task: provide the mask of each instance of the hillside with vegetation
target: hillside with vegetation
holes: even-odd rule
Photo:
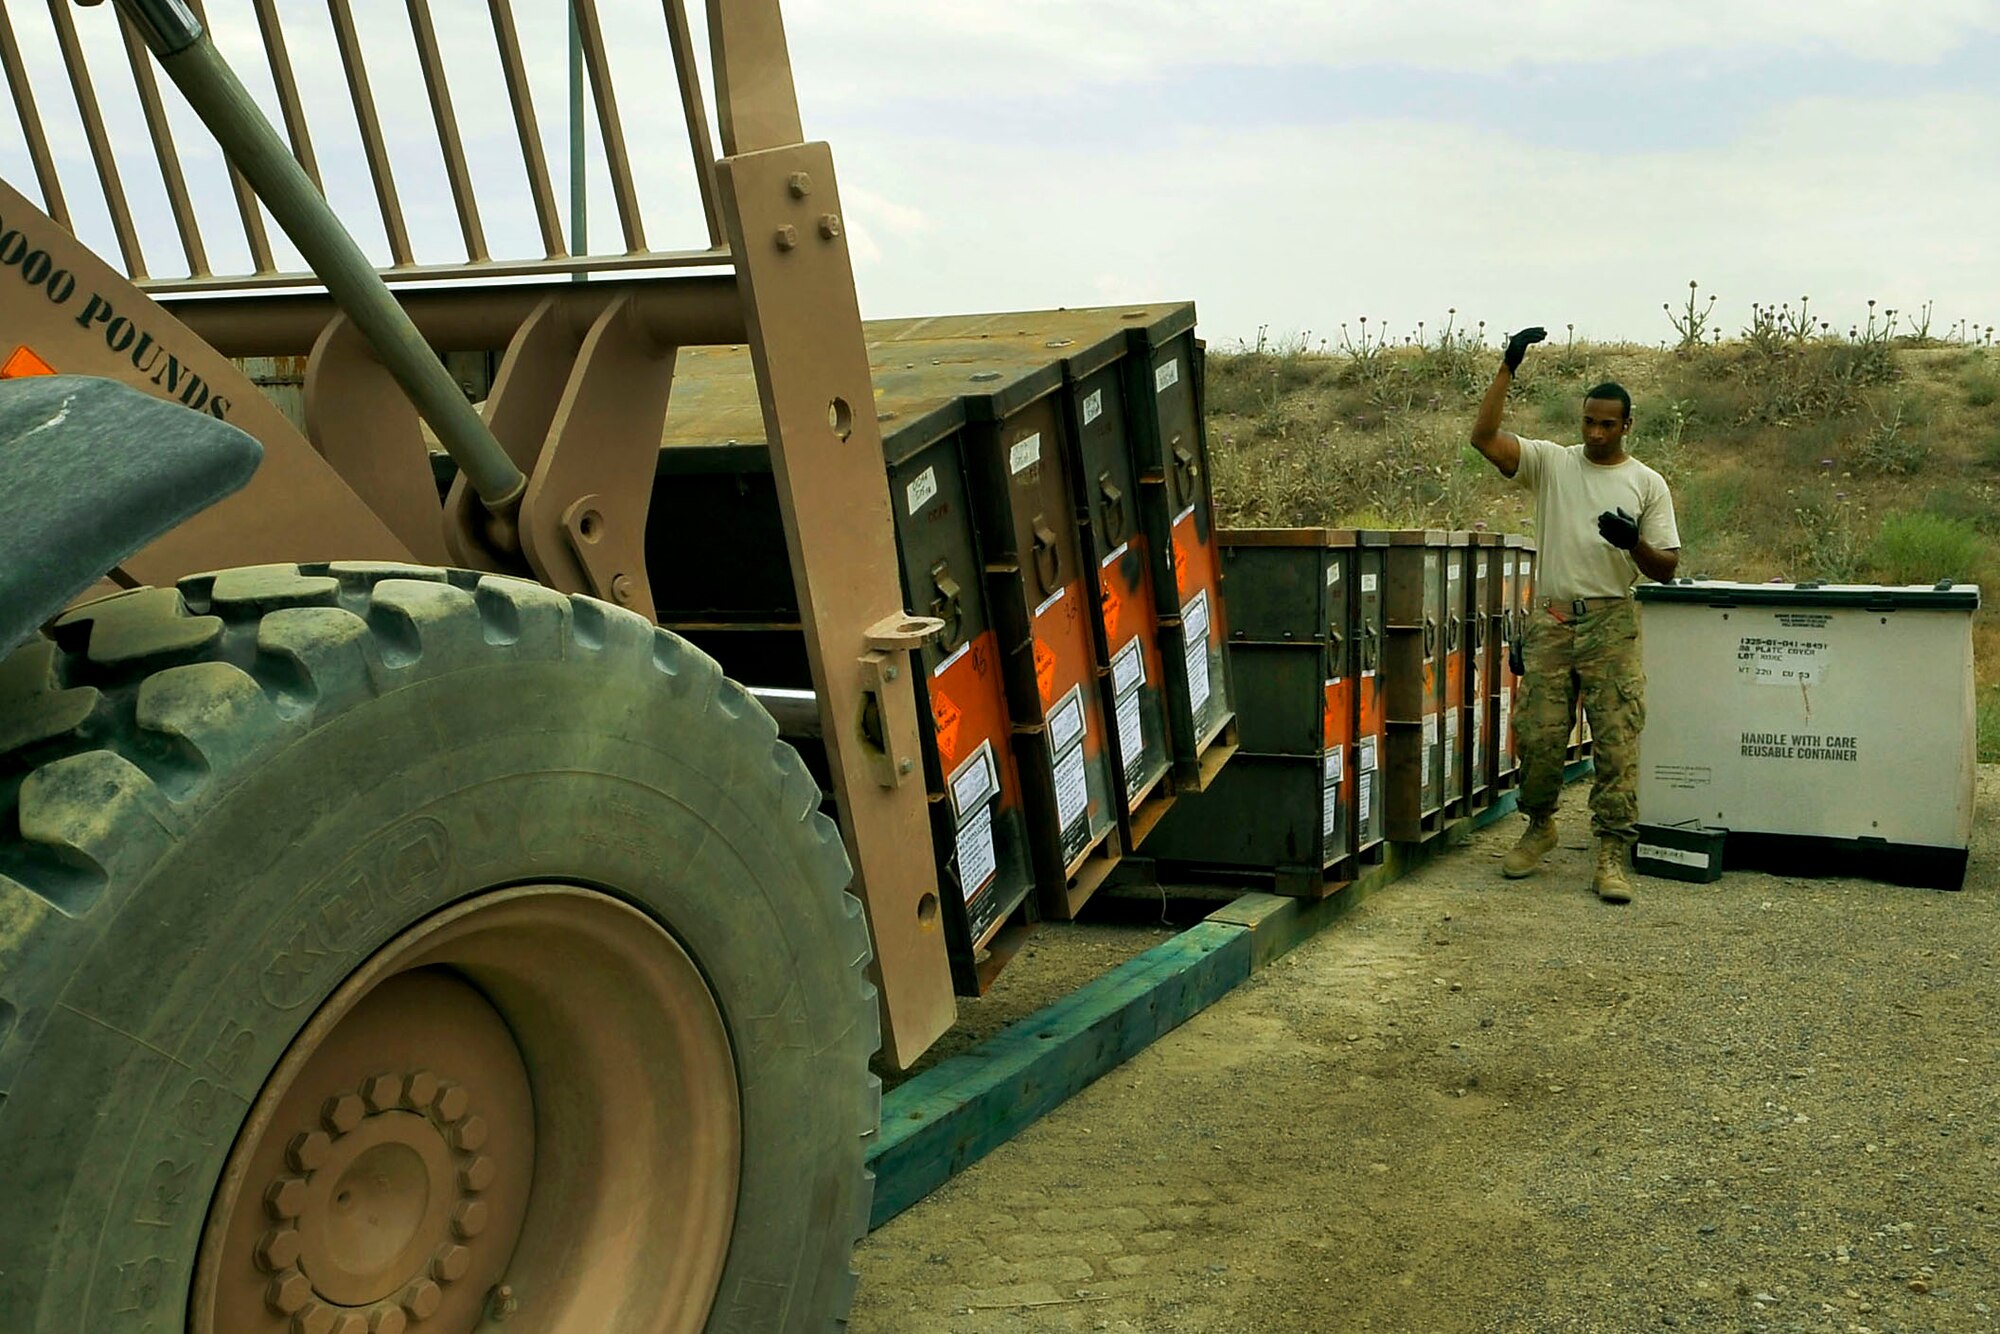
[[[1659,346],[1579,342],[1552,323],[1550,340],[1532,349],[1511,391],[1503,425],[1520,435],[1579,443],[1583,391],[1604,379],[1623,383],[1635,401],[1628,450],[1661,471],[1674,492],[1683,548],[1680,573],[1698,578],[1928,584],[1943,578],[1980,584],[1986,604],[2000,591],[2000,353],[1992,327],[1963,321],[1934,331],[1928,306],[1916,318],[1872,304],[1853,321],[1837,322],[1800,301],[1754,306],[1740,328],[1725,331],[1714,304],[1691,285],[1685,304],[1662,313],[1672,335]],[[1358,320],[1331,340],[1308,335],[1210,351],[1207,367],[1209,433],[1218,519],[1226,526],[1430,527],[1533,533],[1532,505],[1466,443],[1473,418],[1505,341],[1450,314],[1441,329],[1388,332],[1375,320]],[[1982,760],[2000,760],[2000,619],[1985,605],[1974,619]]]

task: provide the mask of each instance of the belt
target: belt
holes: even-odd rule
[[[1594,609],[1598,609],[1630,601],[1630,597],[1596,597],[1573,599],[1542,599],[1539,605],[1552,612],[1565,611],[1575,617],[1582,617]]]

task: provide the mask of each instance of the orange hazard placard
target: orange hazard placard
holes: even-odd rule
[[[1057,660],[1054,650],[1042,639],[1038,637],[1034,640],[1034,668],[1039,692],[1045,709],[1053,703]]]
[[[1122,604],[1122,600],[1116,588],[1111,583],[1105,583],[1102,594],[1102,618],[1107,638],[1114,641],[1117,639],[1117,631]]]
[[[0,367],[0,379],[26,378],[33,376],[52,376],[56,374],[55,369],[28,347],[22,345],[10,355]]]
[[[958,741],[963,712],[942,690],[934,689],[932,693],[932,709],[937,745],[945,769],[955,768],[958,758]]]

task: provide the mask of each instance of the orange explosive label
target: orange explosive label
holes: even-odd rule
[[[955,767],[958,757],[958,741],[963,712],[942,690],[934,690],[932,696],[932,711],[938,749],[946,770]]]
[[[1116,588],[1111,583],[1105,583],[1102,595],[1102,618],[1107,637],[1112,640],[1116,640],[1120,614],[1122,609],[1122,600]]]
[[[1042,639],[1038,637],[1034,641],[1034,664],[1037,683],[1041,698],[1045,708],[1053,704],[1057,661],[1055,651]]]
[[[57,373],[52,366],[27,346],[21,346],[12,353],[0,367],[0,379],[26,378],[37,376],[52,376]]]

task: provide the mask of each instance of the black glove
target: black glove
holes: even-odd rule
[[[1639,539],[1639,522],[1621,508],[1614,512],[1608,511],[1598,515],[1598,528],[1604,540],[1615,547],[1628,551],[1635,549]]]
[[[1538,325],[1519,331],[1512,336],[1505,351],[1503,363],[1510,374],[1518,370],[1528,345],[1543,341],[1547,336],[1546,330]]]

